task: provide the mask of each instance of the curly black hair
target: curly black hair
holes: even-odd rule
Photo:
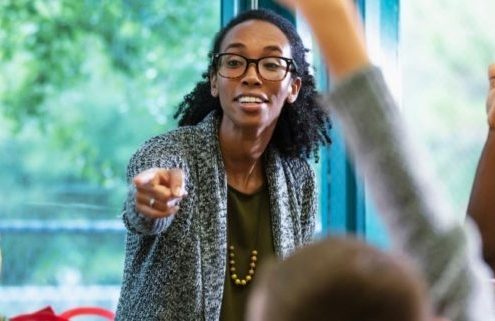
[[[297,66],[297,71],[293,73],[293,77],[299,76],[302,81],[301,88],[297,100],[293,103],[285,103],[280,115],[270,143],[276,147],[283,156],[310,158],[312,153],[318,160],[318,152],[319,146],[331,143],[329,132],[331,127],[329,118],[318,106],[314,77],[309,72],[309,65],[306,60],[306,54],[309,50],[305,48],[293,24],[283,17],[267,9],[257,9],[243,12],[232,20],[216,34],[213,43],[213,47],[208,55],[210,62],[207,71],[202,74],[203,80],[197,83],[193,91],[186,95],[180,104],[174,118],[179,118],[178,126],[194,125],[203,120],[210,112],[215,111],[221,114],[222,110],[218,97],[212,97],[210,90],[210,75],[216,71],[216,66],[213,58],[215,53],[219,53],[221,43],[228,32],[237,25],[249,20],[259,20],[268,22],[278,27],[285,35],[289,41],[293,58]]]

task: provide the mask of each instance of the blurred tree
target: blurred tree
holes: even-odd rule
[[[126,193],[125,170],[130,156],[146,139],[176,126],[172,116],[179,101],[192,88],[206,68],[210,43],[220,24],[220,2],[194,0],[1,0],[0,5],[0,156],[0,221],[38,219],[42,222],[65,221],[119,220],[119,212]],[[123,234],[70,234],[53,231],[4,233],[0,239],[4,256],[4,271],[2,283],[11,285],[34,284],[42,285],[63,283],[66,275],[71,275],[84,284],[118,284],[121,278],[124,241]]]
[[[495,1],[473,0],[469,2],[462,0],[415,0],[401,2],[401,45],[400,50],[402,70],[402,103],[404,113],[416,135],[429,149],[442,184],[446,184],[450,198],[460,215],[464,215],[480,150],[486,135],[486,125],[484,104],[488,84],[486,71],[488,64],[495,61],[495,44],[493,40]]]
[[[9,129],[14,136],[0,140],[4,147],[34,160],[25,166],[23,176],[29,181],[35,171],[37,178],[51,176],[58,180],[62,169],[68,178],[83,177],[100,183],[111,184],[115,177],[121,178],[130,152],[145,138],[175,125],[170,116],[179,100],[198,78],[206,63],[210,41],[219,24],[217,8],[209,2],[189,0],[120,1],[74,0],[5,0],[0,3],[0,104],[3,128]],[[35,148],[36,142],[56,153],[62,153],[54,157]],[[12,137],[32,146],[27,149],[11,142]],[[56,169],[50,167],[54,159],[63,160]]]
[[[16,120],[16,126],[22,126],[23,117],[45,115],[47,106],[42,105],[48,98],[90,77],[89,70],[84,68],[89,52],[98,50],[108,57],[109,61],[117,72],[121,72],[130,77],[146,77],[151,80],[158,76],[167,77],[167,73],[159,73],[166,68],[176,66],[183,68],[193,62],[193,69],[203,66],[205,49],[212,34],[212,6],[201,1],[156,0],[152,1],[129,0],[123,1],[25,0],[4,0],[0,5],[1,46],[0,57],[3,67],[15,72],[15,79],[5,76],[5,87],[2,91],[1,100],[4,110],[4,114]],[[183,47],[193,44],[185,56]],[[92,48],[94,44],[99,44],[99,48]],[[198,15],[196,10],[204,14]],[[163,59],[171,57],[176,59]]]

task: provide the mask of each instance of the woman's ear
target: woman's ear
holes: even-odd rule
[[[218,97],[218,93],[217,78],[216,74],[212,73],[211,72],[209,79],[210,77],[210,91],[212,96],[214,97]]]
[[[286,101],[291,104],[295,102],[297,98],[301,87],[302,81],[300,77],[295,77],[297,78],[293,79],[290,85],[289,93],[287,97]]]

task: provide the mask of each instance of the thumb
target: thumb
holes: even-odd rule
[[[168,173],[169,179],[169,185],[171,190],[174,197],[181,197],[186,195],[187,193],[185,190],[185,183],[184,174],[182,170],[178,168],[172,168],[174,169],[169,169]]]

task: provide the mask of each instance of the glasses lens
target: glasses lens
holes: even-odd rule
[[[276,57],[267,57],[260,60],[258,64],[261,77],[268,80],[277,81],[284,79],[286,75],[288,68],[288,63],[286,60]]]
[[[247,62],[243,57],[236,55],[227,54],[219,57],[218,64],[218,71],[221,76],[229,78],[234,78],[239,77],[245,72]]]

